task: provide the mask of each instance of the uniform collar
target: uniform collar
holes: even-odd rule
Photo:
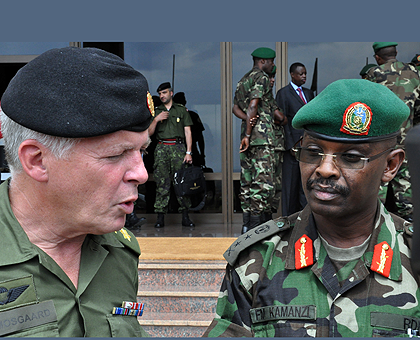
[[[401,232],[391,216],[382,203],[378,201],[378,205],[376,215],[374,229],[368,246],[363,256],[367,269],[371,270],[372,262],[377,258],[381,256],[379,252],[381,247],[385,242],[392,249],[393,257],[386,257],[386,262],[391,263],[390,268],[389,275],[384,275],[387,273],[378,273],[395,281],[401,281],[402,277],[402,268],[399,242],[397,237],[399,232]],[[287,252],[285,267],[291,270],[300,269],[301,265],[295,260],[302,250],[301,245],[302,238],[309,238],[310,242],[305,241],[305,245],[312,244],[313,249],[309,250],[306,246],[306,254],[313,254],[313,259],[307,259],[307,266],[310,267],[309,263],[316,263],[320,253],[320,240],[312,213],[308,204],[299,215],[293,228],[292,234]]]

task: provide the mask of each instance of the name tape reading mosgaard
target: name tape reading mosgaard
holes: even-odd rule
[[[9,334],[18,331],[27,329],[52,322],[57,321],[57,316],[53,301],[50,300],[36,304],[21,307],[6,311],[0,312],[0,335]]]

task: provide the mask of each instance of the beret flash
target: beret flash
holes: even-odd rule
[[[304,129],[311,133],[315,133],[324,139],[342,142],[361,143],[382,140],[398,135],[402,123],[409,117],[410,111],[409,107],[390,90],[386,86],[361,79],[344,79],[333,82],[329,85],[315,98],[299,110],[292,121],[292,126],[296,129]]]
[[[277,56],[276,55],[275,51],[270,48],[262,47],[256,49],[250,54],[254,57],[264,59],[273,59]]]
[[[87,48],[67,47],[47,51],[31,61],[17,72],[15,76],[10,82],[1,99],[1,106],[4,113],[14,121],[32,130],[50,135],[71,138],[80,138],[98,136],[122,130],[128,130],[140,132],[146,130],[150,124],[154,112],[152,98],[148,90],[148,84],[144,76],[115,55],[96,48]]]

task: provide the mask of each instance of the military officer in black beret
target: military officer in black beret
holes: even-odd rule
[[[174,175],[181,167],[183,163],[192,164],[192,138],[191,127],[193,124],[192,120],[188,112],[184,106],[173,101],[173,91],[170,83],[166,82],[159,85],[157,89],[162,104],[156,108],[156,114],[149,128],[149,136],[155,135],[158,143],[154,152],[154,171],[153,173],[156,184],[156,198],[154,207],[157,214],[157,218],[155,227],[160,228],[164,227],[164,217],[168,210],[171,185],[173,181]],[[182,226],[195,227],[194,223],[190,220],[187,207],[191,204],[189,197],[183,197],[187,208],[183,203],[182,199],[178,196],[179,210],[182,214]]]
[[[126,215],[132,212],[138,193],[137,187],[148,179],[141,157],[149,142],[148,131],[153,112],[152,99],[144,76],[113,54],[98,49],[69,47],[45,52],[22,68],[11,81],[1,99],[1,123],[6,155],[12,177],[0,186],[0,226],[2,233],[0,244],[0,335],[18,337],[131,337],[148,335],[139,324],[136,316],[141,314],[141,305],[137,305],[139,244],[133,234],[123,228]]]

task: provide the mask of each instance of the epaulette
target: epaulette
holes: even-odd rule
[[[230,265],[233,265],[241,252],[245,249],[261,240],[262,240],[281,231],[286,230],[290,228],[290,224],[288,218],[282,217],[277,219],[268,221],[263,224],[256,227],[252,229],[238,237],[226,251],[223,256],[227,261]]]
[[[117,239],[126,247],[130,249],[139,255],[141,253],[139,245],[137,239],[133,233],[125,228],[123,228],[118,231],[115,232]]]

